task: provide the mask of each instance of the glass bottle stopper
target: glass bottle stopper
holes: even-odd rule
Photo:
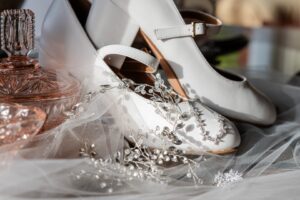
[[[9,56],[26,56],[34,47],[34,32],[35,28],[34,26],[35,22],[35,18],[34,14],[31,10],[27,9],[17,9],[13,10],[4,10],[1,14],[1,49],[5,51]]]

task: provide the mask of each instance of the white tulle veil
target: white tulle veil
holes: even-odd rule
[[[112,158],[115,154],[123,149],[127,144],[124,138],[124,133],[138,129],[124,108],[120,106],[120,102],[126,97],[126,93],[118,89],[96,94],[89,103],[84,105],[84,111],[68,120],[64,124],[37,137],[23,149],[13,154],[9,154],[0,150],[3,162],[1,166],[0,177],[0,199],[16,199],[20,198],[35,199],[67,199],[71,198],[90,199],[195,199],[298,199],[299,193],[300,173],[299,169],[300,155],[299,141],[300,133],[300,89],[296,86],[285,84],[281,81],[257,78],[261,73],[250,73],[246,74],[251,78],[253,84],[271,97],[278,109],[278,121],[271,127],[260,127],[244,123],[237,123],[239,129],[242,136],[242,144],[236,154],[224,156],[208,155],[204,158],[194,160],[201,165],[194,171],[203,180],[203,184],[195,186],[192,181],[186,178],[186,166],[182,165],[165,168],[164,173],[169,180],[168,184],[162,184],[145,180],[131,180],[117,186],[113,182],[109,182],[110,178],[116,178],[120,175],[108,167],[105,178],[105,184],[110,183],[110,187],[103,185],[102,177],[97,179],[93,178],[93,174],[97,169],[93,167],[93,161],[89,158],[82,158],[79,156],[81,148],[91,149],[89,145],[94,144],[92,151],[96,152],[98,157],[105,159]],[[90,176],[78,176],[84,173]],[[114,165],[113,161],[108,165]]]

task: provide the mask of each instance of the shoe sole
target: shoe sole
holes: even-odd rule
[[[228,149],[216,151],[210,151],[209,153],[215,154],[218,155],[226,155],[236,153],[238,150],[234,148],[230,149]]]

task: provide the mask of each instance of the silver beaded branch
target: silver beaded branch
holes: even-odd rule
[[[130,181],[152,182],[160,184],[168,184],[172,180],[166,175],[164,170],[171,166],[182,165],[188,167],[185,176],[192,181],[196,186],[203,184],[202,179],[196,174],[195,169],[199,167],[199,163],[198,163],[184,155],[184,152],[173,147],[166,150],[162,149],[152,149],[144,145],[141,138],[136,139],[133,135],[131,138],[134,142],[134,147],[125,148],[123,152],[116,152],[114,159],[97,159],[94,157],[98,154],[94,150],[96,146],[93,144],[89,145],[85,144],[83,148],[80,149],[80,156],[84,158],[89,158],[89,165],[94,167],[91,171],[80,170],[80,172],[74,175],[76,180],[83,181],[81,180],[91,181],[89,180],[95,181],[95,184],[99,186],[99,190],[101,191],[105,188],[109,193],[119,188],[119,186],[125,185]]]
[[[97,95],[114,89],[131,90],[144,96],[148,96],[156,109],[158,114],[162,114],[165,118],[169,118],[168,113],[172,111],[176,113],[176,119],[174,123],[174,127],[171,129],[168,127],[158,128],[151,134],[155,134],[161,138],[166,143],[172,142],[175,145],[164,149],[152,149],[144,145],[142,134],[132,134],[128,139],[132,141],[134,145],[133,147],[127,148],[122,152],[117,152],[114,159],[96,159],[97,153],[95,150],[96,145],[85,142],[83,146],[79,151],[80,157],[89,158],[91,159],[91,163],[95,168],[92,172],[80,171],[80,173],[75,175],[77,181],[83,177],[94,177],[100,181],[104,181],[99,177],[107,176],[108,171],[114,171],[114,175],[110,180],[119,185],[123,182],[134,180],[149,181],[162,184],[165,184],[169,182],[169,178],[164,174],[164,170],[169,166],[179,165],[183,165],[187,166],[186,178],[193,180],[194,184],[202,184],[202,180],[197,175],[194,170],[194,169],[199,167],[199,164],[185,156],[186,153],[174,147],[183,143],[175,134],[175,132],[185,127],[184,121],[187,121],[191,116],[187,113],[182,113],[178,105],[183,99],[172,90],[165,86],[164,82],[158,74],[154,86],[143,84],[137,84],[128,79],[123,79],[121,83],[115,86],[109,85],[101,85],[97,91],[90,92],[84,97],[82,101],[74,106],[71,111],[64,113],[70,118],[74,118],[76,117],[85,110],[85,106],[93,100]],[[100,189],[108,188],[109,183],[100,183]],[[106,191],[111,192],[114,187],[110,187]]]
[[[218,144],[227,133],[227,127],[225,127],[224,118],[219,117],[220,127],[220,133],[214,139],[205,128],[206,124],[202,117],[202,111],[195,106],[195,101],[190,101],[190,106],[193,108],[191,113],[182,112],[178,104],[185,100],[165,85],[159,74],[155,78],[154,86],[146,84],[137,84],[128,79],[123,79],[122,82],[115,86],[109,85],[101,85],[97,91],[88,93],[83,99],[82,102],[75,105],[72,110],[65,114],[70,118],[75,118],[85,110],[85,106],[89,103],[99,94],[115,89],[123,90],[137,93],[148,97],[156,109],[156,112],[166,118],[171,120],[171,113],[175,114],[176,118],[173,122],[174,126],[171,130],[169,127],[158,127],[157,130],[152,131],[151,134],[155,134],[161,138],[166,143],[172,142],[175,146],[167,147],[162,147],[162,149],[153,149],[144,145],[142,134],[131,134],[128,139],[135,145],[133,147],[125,148],[123,152],[116,152],[114,159],[97,159],[96,145],[85,142],[79,153],[80,157],[86,158],[90,159],[89,164],[94,167],[88,172],[83,170],[75,175],[76,180],[89,179],[93,179],[99,190],[110,193],[130,181],[149,181],[162,184],[166,184],[170,181],[169,177],[165,175],[164,170],[171,166],[182,165],[187,167],[186,178],[192,180],[195,185],[203,185],[203,181],[194,170],[200,167],[198,163],[186,156],[184,152],[175,147],[181,145],[182,141],[176,136],[176,131],[185,128],[185,122],[195,115],[204,139]],[[222,183],[222,178],[215,179]],[[204,157],[199,157],[200,160]]]

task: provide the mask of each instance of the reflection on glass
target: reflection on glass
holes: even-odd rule
[[[43,67],[41,67],[37,61],[27,56],[34,47],[34,13],[30,10],[20,9],[22,10],[6,10],[1,13],[1,49],[5,51],[9,56],[0,60],[0,102],[13,103],[38,107],[44,110],[47,114],[47,118],[43,130],[47,130],[56,126],[63,122],[65,119],[64,112],[72,108],[79,98],[80,84],[73,76],[66,72],[49,70]]]

